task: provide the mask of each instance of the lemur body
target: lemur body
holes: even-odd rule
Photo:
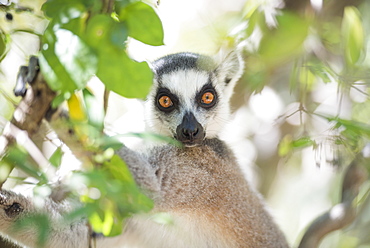
[[[181,148],[171,146],[157,147],[153,149],[148,160],[151,165],[155,165],[154,169],[157,173],[157,178],[160,190],[158,196],[154,197],[155,203],[154,212],[167,212],[173,219],[173,223],[166,225],[155,223],[150,218],[146,219],[141,217],[132,221],[127,230],[127,236],[135,247],[176,247],[180,248],[195,247],[229,248],[234,247],[272,248],[288,247],[282,234],[265,210],[260,198],[257,193],[252,191],[239,168],[233,155],[223,142],[217,139],[206,139],[201,146]]]
[[[152,64],[155,77],[152,90],[148,97],[147,106],[148,123],[152,130],[160,134],[173,137],[184,144],[182,148],[171,145],[162,145],[154,147],[142,154],[123,147],[118,153],[125,161],[139,186],[153,198],[155,206],[151,213],[134,216],[129,220],[122,235],[111,238],[97,237],[94,241],[96,247],[165,248],[186,248],[190,247],[199,248],[269,247],[273,248],[288,247],[283,235],[265,209],[259,195],[250,188],[241,171],[232,153],[225,144],[217,137],[229,115],[229,100],[234,86],[242,72],[242,63],[235,53],[230,54],[220,65],[208,57],[187,53],[166,56]],[[27,246],[34,247],[35,230],[21,233],[13,233],[10,226],[14,219],[19,219],[28,214],[39,211],[46,213],[54,220],[62,218],[62,214],[68,211],[68,207],[49,201],[43,209],[37,210],[30,199],[7,191],[0,191],[0,231]],[[87,225],[82,220],[62,226],[54,225],[47,244],[48,247],[88,247],[90,239]],[[172,220],[166,224],[156,222],[153,216],[159,213],[167,213]]]

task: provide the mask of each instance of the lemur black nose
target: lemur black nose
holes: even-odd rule
[[[192,146],[200,144],[204,138],[205,134],[204,135],[204,130],[201,124],[196,120],[195,116],[191,112],[187,112],[184,116],[181,124],[177,127],[176,132],[176,138],[186,146]]]
[[[182,132],[183,136],[186,137],[191,138],[195,137],[198,133],[198,128],[196,128],[193,130],[183,129]]]

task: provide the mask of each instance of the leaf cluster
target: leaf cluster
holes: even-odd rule
[[[88,153],[88,160],[84,162],[84,172],[74,172],[71,180],[75,182],[69,185],[72,196],[79,198],[83,205],[65,217],[66,220],[87,217],[94,231],[102,233],[108,237],[121,233],[124,219],[135,213],[149,211],[154,203],[140,191],[124,162],[113,151],[123,146],[116,138],[105,135],[103,131],[105,114],[104,108],[86,85],[93,76],[98,77],[108,91],[112,91],[128,98],[143,98],[147,95],[152,79],[152,73],[147,63],[134,61],[128,56],[126,45],[130,38],[154,46],[163,45],[163,30],[161,22],[153,7],[141,1],[132,0],[113,0],[109,1],[93,0],[48,0],[41,6],[48,24],[41,37],[41,49],[39,55],[40,69],[50,88],[58,93],[51,107],[55,108],[67,99],[69,118],[61,124],[71,132],[71,140],[81,146],[78,148]],[[0,169],[17,167],[28,176],[39,180],[33,192],[36,196],[49,197],[52,192],[48,173],[37,163],[25,147],[17,145],[9,148],[0,162]],[[15,228],[27,228],[36,220],[40,220],[39,245],[43,246],[50,226],[46,216],[31,216]],[[58,169],[63,161],[64,149],[58,147],[49,159],[48,163]],[[0,60],[6,56],[10,42],[9,36],[0,29]],[[18,180],[23,180],[26,178],[12,178]]]
[[[103,82],[107,89],[129,98],[144,98],[147,94],[151,83],[152,75],[148,65],[144,62],[139,63],[130,59],[126,50],[128,36],[150,45],[163,45],[163,31],[161,23],[153,8],[140,1],[114,1],[112,11],[103,12],[102,1],[86,0],[69,1],[55,0],[49,0],[41,7],[50,21],[42,37],[42,48],[40,54],[40,67],[48,83],[53,90],[60,93],[63,97],[58,100],[68,98],[74,90],[83,89],[94,74]]]

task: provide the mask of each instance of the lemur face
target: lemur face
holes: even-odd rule
[[[148,97],[146,112],[148,126],[155,132],[162,135],[173,137],[187,146],[195,146],[201,144],[205,138],[213,138],[217,136],[229,118],[229,99],[231,95],[233,86],[241,73],[241,64],[237,56],[233,57],[235,65],[237,69],[231,66],[230,61],[225,61],[220,65],[216,65],[211,58],[191,53],[179,53],[164,57],[154,62],[153,69],[155,76],[152,90]]]

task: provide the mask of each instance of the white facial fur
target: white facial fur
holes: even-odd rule
[[[146,120],[149,130],[165,136],[174,137],[176,133],[176,129],[181,123],[186,112],[191,112],[202,126],[206,134],[205,138],[215,138],[220,132],[229,119],[230,112],[229,109],[229,99],[232,94],[234,85],[242,73],[241,63],[238,56],[234,56],[231,61],[226,60],[214,70],[210,71],[194,69],[189,69],[173,71],[162,75],[160,82],[154,79],[152,90],[148,97],[146,105]],[[158,87],[165,88],[178,97],[179,101],[179,107],[170,113],[164,113],[156,107],[155,102]],[[204,109],[197,104],[195,98],[204,85],[211,83],[215,90],[217,95],[217,104],[213,107],[209,109]],[[230,83],[225,83],[226,79],[229,79]]]

